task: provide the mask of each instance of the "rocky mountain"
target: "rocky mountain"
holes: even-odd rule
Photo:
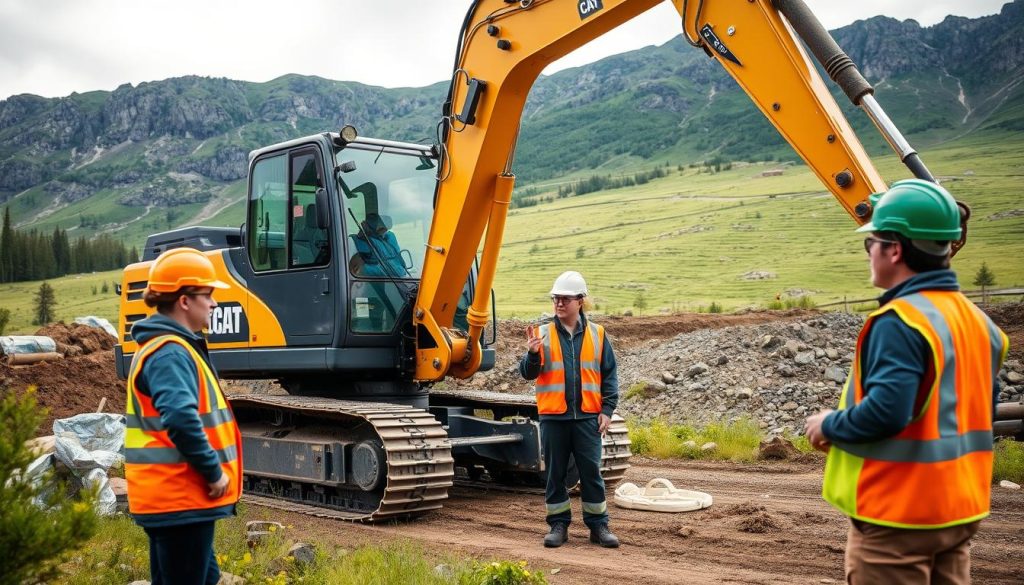
[[[49,99],[26,94],[0,101],[0,204],[8,203],[17,226],[47,228],[76,225],[93,230],[137,224],[140,230],[166,227],[211,217],[210,207],[238,201],[250,149],[354,123],[362,135],[420,142],[433,140],[447,83],[418,88],[389,89],[291,74],[263,84],[192,76]],[[714,156],[740,160],[795,159],[794,153],[719,66],[679,37],[661,46],[633,51],[539,79],[527,102],[516,162],[520,183],[602,166],[613,160],[624,166],[647,160],[685,162]],[[975,132],[1017,131],[1024,127],[1024,0],[1014,0],[997,15],[975,19],[952,17],[926,29],[915,22],[875,16],[832,32],[876,88],[880,102],[917,145]],[[844,105],[869,150],[885,148],[865,116]],[[86,215],[102,215],[102,221],[82,219]]]

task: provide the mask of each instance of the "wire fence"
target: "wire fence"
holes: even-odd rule
[[[1016,296],[1022,296],[1021,300],[1024,301],[1024,288],[1003,288],[1005,289],[966,290],[960,291],[969,298],[981,298],[983,303],[987,302],[990,297]],[[825,308],[843,306],[845,312],[850,312],[850,306],[877,301],[877,297],[858,299],[849,299],[844,295],[843,300],[834,302],[816,305],[817,308]]]

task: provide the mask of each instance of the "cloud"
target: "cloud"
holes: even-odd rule
[[[284,3],[267,0],[0,0],[0,98],[19,93],[33,93],[49,97],[100,89],[109,91],[120,85],[191,74],[263,82],[291,72],[390,87],[421,87],[449,77],[459,29],[469,3],[449,0],[293,0]],[[861,0],[855,3],[830,0],[808,0],[828,29],[878,14],[917,19],[923,25],[935,24],[951,11],[973,17],[998,12],[1002,1],[976,0],[971,2],[907,0],[897,3],[886,0]],[[679,33],[679,20],[670,3],[665,3],[562,59],[545,72],[585,64],[608,55],[665,42]]]

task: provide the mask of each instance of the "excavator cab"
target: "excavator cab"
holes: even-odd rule
[[[231,289],[220,293],[208,334],[212,358],[221,376],[233,378],[276,378],[290,393],[391,402],[427,407],[427,389],[411,380],[414,340],[411,305],[417,291],[434,210],[437,152],[430,146],[365,138],[343,139],[343,133],[324,133],[263,148],[251,153],[245,223],[241,229],[192,227],[149,236],[142,261],[125,269],[121,310],[124,341],[118,348],[120,374],[125,375],[136,347],[129,334],[132,323],[153,312],[142,303],[149,263],[167,249],[186,245],[206,252]],[[476,269],[468,275],[459,303],[462,320],[475,293]],[[485,348],[485,367],[493,367],[494,350]],[[492,324],[484,345],[492,345],[496,330]]]

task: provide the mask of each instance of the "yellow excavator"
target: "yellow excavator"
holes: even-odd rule
[[[429,146],[361,137],[352,126],[258,149],[249,155],[247,219],[242,228],[186,228],[149,236],[142,261],[125,268],[121,290],[117,368],[123,377],[138,346],[130,336],[131,325],[149,313],[142,300],[151,261],[167,249],[188,245],[205,252],[231,289],[219,293],[208,331],[213,362],[223,378],[275,378],[288,393],[235,395],[230,399],[243,433],[246,491],[256,502],[325,516],[366,521],[415,516],[440,507],[458,474],[469,482],[530,483],[544,478],[536,409],[532,397],[438,388],[445,377],[465,378],[494,366],[493,280],[514,183],[513,160],[522,111],[532,84],[546,65],[658,4],[658,0],[476,0],[469,6],[459,37],[449,92],[441,111],[437,145]],[[721,63],[857,222],[868,221],[872,210],[868,196],[887,188],[805,52],[804,44],[848,97],[865,111],[916,178],[935,180],[875,100],[871,87],[801,0],[674,0],[686,40]],[[624,475],[630,454],[626,427],[618,416],[604,442],[602,472],[610,486]]]

